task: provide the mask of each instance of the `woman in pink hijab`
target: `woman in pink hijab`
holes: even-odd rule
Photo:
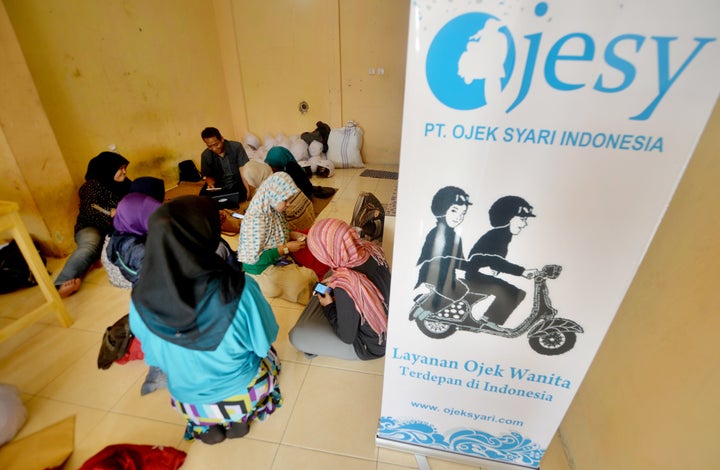
[[[352,227],[339,219],[323,219],[316,222],[308,233],[307,245],[312,254],[321,262],[330,266],[332,272],[322,282],[333,290],[323,295],[316,293],[290,332],[290,340],[294,346],[308,356],[323,355],[347,359],[367,360],[383,357],[385,353],[387,325],[387,309],[390,287],[390,271],[381,247],[374,243],[362,240]]]

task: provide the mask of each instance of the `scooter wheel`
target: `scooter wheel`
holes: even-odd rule
[[[529,337],[529,343],[532,349],[541,354],[550,356],[563,354],[574,347],[577,337],[574,332],[565,332],[554,330],[556,331],[548,331],[545,333],[538,336]]]
[[[440,339],[450,336],[456,331],[456,327],[449,324],[428,319],[421,320],[417,318],[416,323],[419,329],[427,336],[431,338]]]

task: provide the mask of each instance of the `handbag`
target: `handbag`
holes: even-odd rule
[[[129,315],[126,314],[113,324],[107,328],[103,336],[99,353],[97,363],[99,369],[107,369],[117,360],[123,357],[126,353],[133,335],[130,330],[129,323]]]
[[[354,209],[350,225],[356,228],[361,238],[378,243],[382,243],[384,225],[385,209],[375,195],[369,192],[362,192],[358,197]]]

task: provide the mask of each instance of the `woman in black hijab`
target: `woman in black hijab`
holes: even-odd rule
[[[239,266],[229,264],[216,254],[221,228],[218,209],[214,200],[201,196],[183,196],[173,200],[155,210],[149,220],[146,252],[140,277],[133,290],[129,316],[131,332],[140,340],[147,365],[159,367],[166,373],[173,406],[187,419],[186,440],[197,438],[208,444],[246,435],[251,421],[264,418],[278,407],[282,401],[277,381],[281,364],[271,344],[277,338],[278,326],[273,313],[255,281],[240,270]]]
[[[80,206],[75,226],[75,239],[77,247],[68,259],[54,283],[61,297],[66,297],[73,294],[80,288],[83,277],[100,258],[101,251],[106,234],[112,229],[112,218],[118,203],[129,191],[131,180],[125,176],[129,161],[121,155],[111,152],[103,152],[90,160],[85,177],[86,182],[79,189]]]

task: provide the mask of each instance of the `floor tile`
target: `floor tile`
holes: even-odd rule
[[[279,379],[279,384],[284,404],[264,421],[258,421],[252,424],[248,437],[255,439],[280,443],[286,431],[287,425],[293,414],[298,401],[298,397],[310,366],[286,361],[282,363],[282,368]]]
[[[34,335],[27,341],[21,344],[17,344],[8,355],[0,360],[0,381],[16,385],[22,391],[26,393],[35,394],[60,375],[75,364],[85,353],[99,345],[97,334],[55,326],[45,326],[39,333]]]
[[[219,468],[236,469],[270,470],[278,448],[278,444],[255,440],[247,436],[240,439],[227,440],[215,445],[206,445],[200,442],[193,442],[187,451],[187,458],[181,470],[206,470]]]
[[[308,363],[309,361],[305,356],[303,352],[298,351],[290,342],[288,337],[289,331],[293,328],[299,317],[301,310],[297,307],[290,308],[272,305],[279,328],[278,337],[274,343],[275,348],[282,361],[292,361],[302,363]]]
[[[171,424],[175,424],[184,425],[185,421],[183,417],[171,405],[171,397],[167,388],[159,389],[145,395],[141,395],[140,391],[143,384],[149,368],[141,360],[139,363],[142,373],[137,379],[125,392],[111,409],[114,412],[131,416],[165,422]],[[115,364],[109,369],[127,367],[130,364],[122,365]]]
[[[0,306],[0,318],[16,319],[21,317],[26,313],[31,311],[35,308],[40,306],[46,302],[46,300],[39,287],[30,287],[11,292],[2,294]],[[55,314],[49,314],[42,320],[47,323],[48,319],[55,319]]]
[[[342,454],[364,459],[375,459],[377,451],[375,444],[380,408],[382,377],[376,375],[353,372],[316,366],[311,366],[302,387],[292,416],[288,424],[282,443],[289,445]]]
[[[418,468],[417,465],[413,466],[402,466],[398,465],[379,462],[377,465],[376,470],[406,470],[409,468]]]
[[[378,451],[378,462],[408,467],[417,468],[417,462],[414,454],[409,453],[383,447],[380,447]]]
[[[375,470],[377,463],[373,460],[364,460],[330,453],[310,450],[291,446],[281,445],[276,455],[272,470],[306,470],[329,469],[358,470]]]
[[[79,442],[89,436],[91,432],[99,423],[108,412],[105,410],[96,409],[74,404],[60,402],[40,397],[34,397],[25,404],[27,410],[28,416],[27,420],[25,424],[16,436],[17,440],[41,430],[70,416],[75,416],[75,442]]]
[[[103,271],[97,273],[106,277],[99,279],[91,287],[88,283],[75,294],[64,299],[66,307],[74,322],[71,328],[97,332],[99,341],[107,327],[112,325],[129,311],[130,297],[130,291],[112,286],[107,279],[107,275]]]
[[[46,329],[47,324],[42,322],[36,322],[0,343],[0,371],[1,369],[3,360],[11,357],[28,342],[33,341],[33,337]],[[0,317],[0,328],[4,327],[10,324],[14,321],[13,318],[5,317]],[[51,318],[48,314],[47,318]],[[0,380],[2,377],[0,374]]]
[[[329,357],[319,356],[313,359],[313,365],[344,370],[378,375],[382,376],[384,371],[384,366],[385,360],[382,358],[364,361],[362,360],[345,360]]]
[[[145,375],[147,368],[143,361],[132,361],[124,365],[114,364],[107,370],[97,369],[97,359],[99,348],[99,341],[95,341],[95,347],[87,351],[81,356],[68,368],[39,391],[39,396],[69,403],[83,404],[90,407],[109,410],[119,402],[122,397],[139,378]]]

